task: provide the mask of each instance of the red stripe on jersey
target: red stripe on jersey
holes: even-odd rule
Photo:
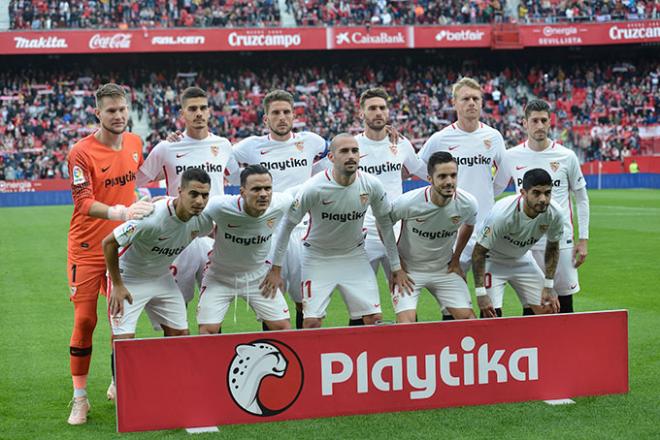
[[[572,205],[570,197],[570,194],[568,198],[569,212],[569,217],[571,228],[571,238],[574,239],[574,227],[573,220]]]
[[[429,202],[429,194],[430,186],[429,186],[425,189],[424,194],[426,203],[427,202]]]
[[[483,128],[484,125],[481,121],[480,124],[480,128]]]
[[[331,181],[331,179],[328,173],[328,172],[327,168],[324,172],[326,177],[329,180],[327,181]]]
[[[405,230],[406,226],[406,221],[407,220],[403,219],[401,221],[401,231],[396,243],[398,247],[399,242],[400,242]]]
[[[553,139],[553,141],[550,148],[553,149],[555,148],[555,142]]]
[[[243,211],[242,210],[240,201],[241,199],[240,195],[238,199],[237,197],[237,206],[239,211]]]
[[[310,233],[312,225],[312,219],[311,214],[312,213],[308,212],[310,214],[308,228],[305,234],[302,239],[302,241],[306,240],[308,237]]]
[[[172,210],[170,208],[170,204],[172,201],[172,199],[168,199],[166,205],[168,209],[168,211],[171,217],[173,215]]]
[[[452,123],[451,126],[454,130],[455,128],[456,130],[455,123]]]
[[[130,247],[132,243],[129,243],[126,247],[122,248],[122,250],[118,253],[118,257],[120,257],[124,254],[126,253],[126,252]]]
[[[520,195],[516,198],[515,202],[517,205],[517,210],[520,211],[521,211],[520,204],[521,198],[522,200],[522,195]]]

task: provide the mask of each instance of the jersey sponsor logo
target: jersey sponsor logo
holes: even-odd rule
[[[524,248],[536,244],[540,239],[541,238],[531,237],[526,240],[519,240],[512,237],[508,235],[503,236],[503,238],[509,242],[514,246],[521,247],[519,248]]]
[[[266,220],[266,225],[271,229],[272,229],[275,223],[276,219],[275,217]]]
[[[242,237],[236,236],[227,232],[225,232],[224,236],[225,240],[231,241],[233,243],[245,246],[255,245],[259,245],[268,242],[272,236],[272,234],[265,236],[260,235],[248,237]]]
[[[362,154],[364,155],[360,155],[360,159],[368,156],[368,154]]]
[[[79,185],[85,183],[86,181],[84,174],[81,168],[77,165],[73,167],[72,172],[72,176],[73,184],[75,185]]]
[[[308,167],[308,161],[306,158],[300,159],[291,158],[285,161],[261,162],[261,165],[269,170],[278,170],[283,171],[289,168],[293,168]]]
[[[170,237],[158,237],[158,241],[163,241],[168,239]]]
[[[151,250],[151,252],[160,255],[164,255],[170,257],[172,257],[180,254],[185,248],[185,246],[182,246],[177,248],[173,248],[154,246]]]
[[[366,205],[369,201],[369,196],[367,193],[364,193],[360,194],[360,201],[362,205]]]
[[[484,145],[486,149],[490,149],[492,146],[492,141],[489,139],[484,139]]]
[[[129,172],[123,175],[117,177],[105,179],[104,184],[105,187],[124,186],[136,180],[136,175],[133,171],[129,171]]]
[[[423,219],[416,219],[414,220],[418,223],[423,223],[427,220]]]
[[[175,168],[175,173],[178,175],[182,173],[187,169],[196,168],[201,169],[209,173],[223,173],[223,166],[219,164],[215,164],[210,162],[206,162],[202,164],[192,165],[177,165]]]
[[[453,216],[450,218],[453,224],[458,224],[460,222],[461,218],[461,216]]]
[[[478,154],[477,156],[467,157],[458,157],[456,158],[458,165],[468,166],[483,165],[491,166],[492,160],[491,158]]]
[[[321,220],[336,221],[344,223],[350,221],[356,221],[360,220],[365,216],[366,210],[364,211],[353,211],[349,213],[337,213],[321,212]]]
[[[421,238],[432,240],[451,237],[457,234],[457,231],[449,231],[445,230],[437,231],[423,231],[413,226],[412,228],[412,232]]]
[[[578,284],[574,284],[569,287],[571,290],[572,290],[576,288]]]
[[[230,228],[237,228],[241,225],[237,225],[227,224],[227,227]]]
[[[299,141],[295,143],[295,145],[296,149],[300,152],[303,152],[304,150],[304,143],[303,141]]]
[[[265,155],[269,153],[269,151],[267,150],[262,150],[261,152],[260,150],[260,155]]]
[[[390,145],[389,148],[391,152],[393,155],[397,155],[398,153],[398,147],[395,145]]]
[[[132,155],[132,157],[135,162],[135,163],[139,163],[138,162],[139,157],[137,152],[134,152]]]
[[[492,234],[492,230],[490,226],[486,226],[483,228],[482,235],[483,237],[487,237],[491,235]]]
[[[187,156],[190,153],[177,153],[176,156],[177,159]]]
[[[294,404],[300,395],[304,382],[304,373],[301,360],[292,348],[280,341],[269,339],[259,339],[246,344],[240,344],[235,347],[235,354],[227,369],[227,382],[232,399],[236,405],[244,411],[255,416],[266,417],[272,416],[282,413]]]
[[[449,146],[448,149],[450,151],[452,151],[460,147],[460,145],[451,145],[453,146]]]
[[[514,168],[518,171],[522,170],[523,169],[527,168],[527,166],[517,166]]]
[[[101,172],[105,172],[111,167],[110,165],[106,167],[101,167]]]
[[[371,174],[378,175],[389,172],[400,172],[402,169],[402,164],[388,161],[382,164],[370,166],[365,166],[359,165],[358,168],[362,171]]]
[[[322,204],[325,205],[329,205],[335,202],[331,200],[322,200]]]
[[[551,168],[553,172],[557,172],[557,171],[560,167],[560,162],[556,161],[553,161],[549,163],[550,167]]]
[[[213,156],[216,157],[218,156],[220,149],[220,147],[218,146],[212,145],[214,146],[210,146],[210,150]]]

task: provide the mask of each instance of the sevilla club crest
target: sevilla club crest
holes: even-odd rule
[[[137,152],[134,152],[132,156],[134,161],[136,162],[134,163],[138,163],[138,161],[139,157]]]
[[[304,143],[303,141],[299,141],[295,143],[295,145],[296,149],[300,152],[303,152],[304,150]]]
[[[492,141],[489,139],[484,139],[484,145],[486,149],[490,149],[492,146]]]
[[[366,205],[367,204],[369,200],[369,195],[366,193],[362,193],[364,194],[360,194],[360,201],[362,205]]]
[[[460,222],[461,218],[461,216],[453,216],[452,215],[451,220],[453,224],[458,224]]]
[[[556,171],[560,168],[560,164],[558,161],[554,161],[549,163],[550,167],[551,168],[553,172],[558,172]]]
[[[396,156],[398,153],[398,149],[396,145],[390,145],[389,148],[392,153],[392,154]]]
[[[216,157],[219,153],[220,148],[218,146],[212,145],[211,147],[210,145],[210,150],[213,156]]]

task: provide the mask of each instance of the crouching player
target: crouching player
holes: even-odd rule
[[[446,308],[455,319],[474,319],[469,291],[460,266],[460,257],[474,229],[478,207],[478,201],[468,192],[456,189],[458,166],[456,161],[449,152],[436,152],[431,155],[428,161],[428,179],[431,185],[405,193],[395,200],[390,216],[393,222],[402,221],[402,232],[397,245],[402,265],[414,282],[414,289],[410,295],[395,289],[392,293],[393,306],[399,323],[415,322],[418,298],[422,288],[427,288],[442,307]]]
[[[495,309],[502,307],[504,289],[507,281],[516,292],[523,306],[532,310],[534,314],[558,313],[559,303],[556,293],[552,290],[554,283],[553,279],[559,259],[559,243],[563,233],[564,215],[560,206],[551,200],[552,182],[551,176],[544,170],[537,168],[526,172],[523,177],[521,194],[507,197],[498,201],[486,219],[472,255],[474,282],[478,302],[483,317],[497,317]],[[547,242],[545,250],[545,275],[528,251],[547,233]]]
[[[257,317],[265,323],[269,330],[284,330],[290,328],[288,306],[280,290],[261,294],[260,286],[270,267],[266,260],[271,249],[272,237],[280,220],[293,201],[293,197],[285,193],[272,193],[272,175],[263,165],[249,165],[241,173],[240,195],[213,196],[205,213],[216,222],[218,229],[208,268],[203,278],[197,314],[200,334],[212,334],[220,332],[222,323],[231,303],[240,296],[255,310]]]
[[[188,335],[188,326],[185,302],[170,272],[170,264],[196,237],[210,234],[214,224],[203,212],[208,202],[211,184],[209,175],[201,169],[188,169],[182,174],[178,197],[164,199],[155,203],[153,214],[143,220],[127,222],[119,226],[103,240],[103,248],[107,267],[111,280],[109,307],[113,340],[133,338],[140,313],[146,308],[150,311],[150,316],[160,324],[166,336]]]

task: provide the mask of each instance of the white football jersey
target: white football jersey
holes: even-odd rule
[[[435,133],[428,139],[419,153],[420,158],[427,164],[431,155],[438,151],[447,151],[455,157],[459,166],[458,170],[457,187],[472,194],[477,200],[479,204],[479,211],[477,217],[477,223],[481,222],[492,208],[494,203],[493,180],[492,167],[499,167],[505,148],[505,144],[501,134],[496,130],[485,124],[481,123],[478,129],[472,132],[466,132],[460,129],[456,122]]]
[[[526,142],[506,151],[501,164],[495,177],[495,188],[496,192],[504,189],[512,178],[518,195],[522,187],[523,177],[528,170],[539,168],[543,169],[549,173],[553,181],[552,190],[552,198],[562,209],[565,216],[564,235],[561,241],[560,248],[573,247],[573,230],[570,192],[586,187],[586,183],[580,167],[578,159],[574,152],[553,141],[550,146],[542,151],[535,151],[529,148]]]
[[[453,254],[453,247],[456,240],[459,227],[463,224],[475,225],[478,208],[478,201],[470,194],[461,190],[457,190],[453,198],[444,206],[437,206],[431,199],[432,187],[428,186],[410,191],[402,195],[393,202],[392,212],[390,216],[393,222],[402,220],[402,229],[398,244],[399,253],[408,270],[423,271],[440,271],[446,268]]]
[[[293,197],[285,193],[273,193],[271,203],[266,212],[259,217],[252,217],[244,211],[244,199],[239,195],[228,195],[212,197],[204,211],[217,225],[217,232],[208,270],[210,275],[231,276],[237,273],[251,272],[263,267],[271,248],[273,235],[279,222],[292,204]]]
[[[132,220],[126,222],[114,229],[114,235],[121,248],[119,261],[120,273],[124,276],[147,279],[163,276],[169,272],[171,264],[192,240],[199,236],[209,235],[214,225],[205,212],[184,222],[177,217],[172,198],[167,198],[154,203],[154,213],[140,220]]]
[[[407,174],[414,174],[423,179],[427,176],[426,166],[418,157],[411,143],[402,136],[396,146],[390,142],[388,137],[379,141],[371,140],[363,133],[356,136],[360,151],[359,169],[376,177],[381,181],[391,201],[403,194],[403,182],[402,173],[405,169]],[[364,226],[368,230],[368,234],[378,238],[378,233],[375,218],[369,208],[365,217]]]
[[[310,212],[310,221],[307,232],[303,238],[306,245],[333,254],[343,254],[361,245],[364,240],[363,222],[367,209],[370,205],[377,217],[388,216],[391,209],[389,200],[381,182],[375,176],[357,171],[355,182],[347,186],[340,185],[334,179],[330,170],[325,171],[315,175],[303,185],[289,211],[288,216],[289,221],[296,223],[300,222],[306,213]]]
[[[270,171],[273,179],[273,191],[281,192],[291,187],[302,184],[310,178],[315,158],[324,152],[326,144],[324,139],[312,132],[303,132],[299,133],[292,133],[292,137],[286,141],[276,141],[271,139],[269,135],[261,136],[251,136],[241,141],[234,146],[234,156],[239,165],[243,167],[255,164],[261,164]]]
[[[167,195],[177,196],[182,173],[189,168],[200,168],[207,172],[211,178],[211,195],[224,195],[224,177],[238,172],[238,165],[233,158],[231,143],[225,138],[210,134],[206,139],[198,140],[185,135],[181,141],[171,143],[166,141],[162,141],[156,145],[147,157],[144,163],[140,168],[140,173],[145,176],[147,181],[138,180],[137,185],[142,186],[151,181],[166,179]]]
[[[478,235],[477,242],[489,250],[490,257],[497,259],[517,259],[521,257],[546,234],[549,241],[560,241],[563,233],[564,218],[563,211],[559,205],[552,200],[545,212],[538,215],[533,219],[527,216],[523,209],[524,200],[522,196],[512,195],[499,200],[485,220],[482,228]]]

